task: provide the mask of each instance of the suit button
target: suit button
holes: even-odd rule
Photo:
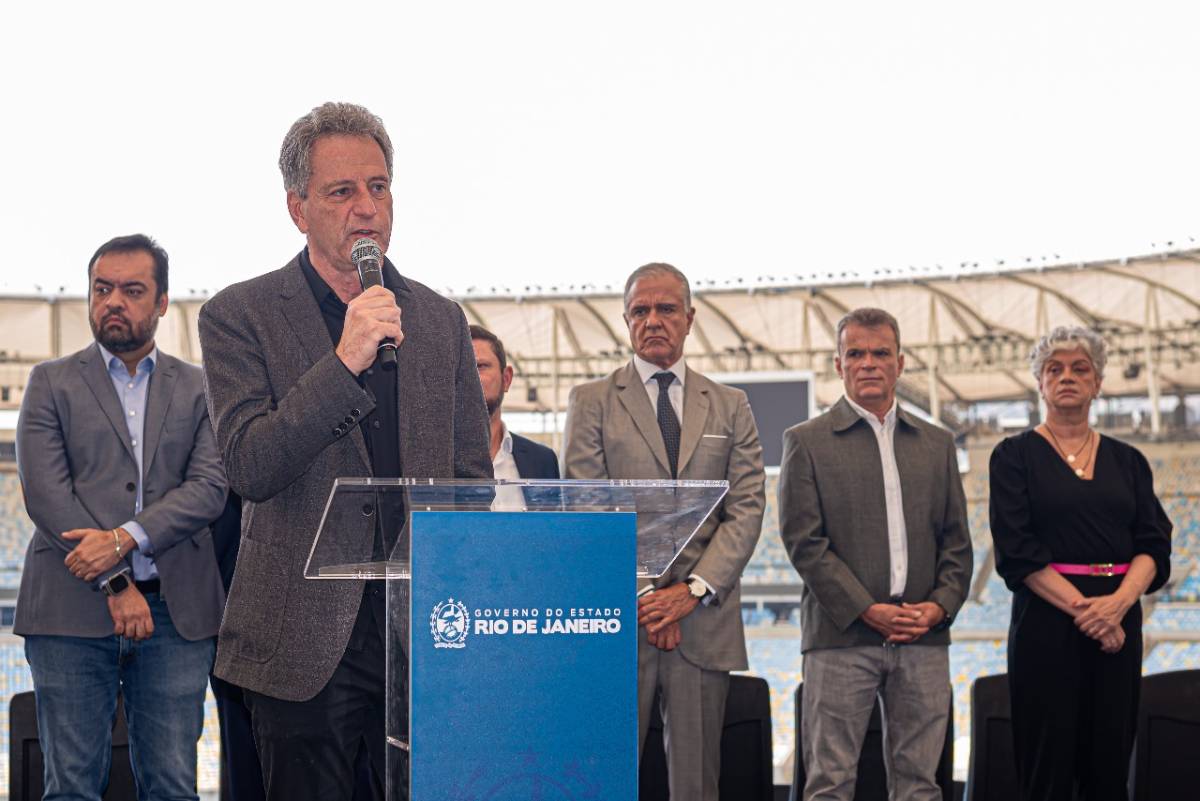
[[[365,503],[362,507],[362,514],[365,516],[371,516],[374,512],[374,505],[370,503]]]
[[[332,433],[334,437],[340,437],[342,431],[340,426],[332,428]]]
[[[134,492],[136,489],[136,484],[133,482],[129,482],[125,485],[125,489],[130,492]]]
[[[347,424],[351,424],[354,422],[354,418],[348,416],[344,418],[344,423]]]
[[[361,412],[356,408],[351,410],[351,413],[352,417],[356,418],[360,416]]]

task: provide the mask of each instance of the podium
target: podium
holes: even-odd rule
[[[637,798],[637,588],[666,572],[729,489],[726,481],[504,480],[342,478],[335,481],[305,567],[307,580],[386,580],[386,799],[466,801],[589,798]]]

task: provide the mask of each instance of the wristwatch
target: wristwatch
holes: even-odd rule
[[[130,570],[127,568],[109,577],[101,583],[101,589],[109,596],[115,596],[127,589],[133,584],[130,578]]]
[[[693,578],[688,581],[689,592],[692,596],[701,601],[708,593],[708,590],[704,582],[697,578]]]

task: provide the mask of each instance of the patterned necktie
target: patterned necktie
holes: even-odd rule
[[[672,372],[657,372],[653,377],[659,383],[659,391],[657,401],[657,418],[667,453],[672,479],[677,478],[678,466],[678,458],[681,434],[680,424],[669,398],[668,389],[676,377]]]

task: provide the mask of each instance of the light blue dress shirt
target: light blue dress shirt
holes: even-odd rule
[[[143,450],[144,420],[150,381],[157,359],[156,347],[138,363],[134,376],[130,376],[124,362],[101,345],[97,344],[104,359],[126,422],[137,467],[135,515],[142,511],[144,469]],[[158,578],[158,572],[153,560],[152,545],[143,527],[133,519],[119,526],[129,533],[138,545],[138,549],[129,554],[135,580],[146,580]]]

